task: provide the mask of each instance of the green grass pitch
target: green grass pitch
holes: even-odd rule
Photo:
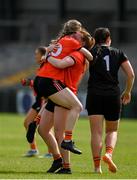
[[[91,153],[89,144],[90,140],[89,123],[87,119],[80,119],[77,123],[77,125],[75,129],[74,138],[79,148],[83,151],[83,155],[75,155],[71,154],[71,160],[73,175],[65,175],[47,174],[46,171],[49,167],[51,165],[52,159],[40,158],[37,157],[33,158],[26,158],[21,156],[28,150],[28,147],[25,136],[25,131],[23,126],[23,122],[24,116],[17,115],[11,114],[0,114],[0,178],[5,179],[40,179],[101,179],[133,179],[137,178],[137,121],[131,119],[127,120],[122,119],[120,125],[119,133],[118,138],[118,142],[114,153],[113,158],[118,167],[118,171],[115,175],[109,172],[106,166],[102,161],[102,166],[103,174],[101,175],[93,174],[92,171],[93,168],[91,158]],[[37,142],[39,149],[41,155],[47,152],[47,148],[39,136],[37,134]]]

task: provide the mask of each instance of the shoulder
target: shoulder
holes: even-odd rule
[[[111,52],[114,52],[118,54],[123,53],[123,51],[115,47],[110,46],[109,49]]]
[[[63,37],[58,41],[61,42],[67,42],[65,41],[70,42],[75,42],[73,43],[79,42],[79,41],[68,35]]]
[[[110,47],[110,51],[111,51],[123,58],[123,56],[126,60],[127,59],[127,55],[120,49],[114,47]]]
[[[126,54],[121,50],[117,48],[111,47],[110,48],[111,54],[112,56],[110,57],[113,57],[118,60],[118,61],[120,65],[124,62],[128,60],[128,58]]]
[[[66,47],[70,49],[68,50],[75,50],[73,51],[78,50],[80,49],[82,45],[81,42],[68,35],[63,37],[59,40],[59,43],[64,47]]]

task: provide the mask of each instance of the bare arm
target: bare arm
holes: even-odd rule
[[[90,54],[90,50],[89,52],[86,48],[82,47],[79,51],[84,54],[84,55],[88,61],[92,61],[93,59],[93,57],[91,53]]]
[[[58,59],[50,56],[49,58],[48,56],[48,62],[52,64],[54,66],[58,68],[63,69],[74,65],[75,63],[74,59],[72,57],[68,56],[61,60],[62,59]]]
[[[85,73],[89,68],[89,62],[86,58],[85,63],[84,73],[85,75]]]
[[[82,73],[80,78],[77,84],[77,86],[79,86],[86,72],[89,67],[89,62],[86,58],[85,63],[85,65],[83,73]]]
[[[125,61],[127,62],[123,62],[121,66],[121,67],[123,71],[126,75],[126,84],[125,89],[121,96],[122,100],[122,103],[125,105],[129,103],[130,103],[131,99],[131,93],[134,82],[135,76],[134,71],[129,61]]]

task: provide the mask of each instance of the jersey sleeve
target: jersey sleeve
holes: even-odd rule
[[[82,65],[85,61],[85,58],[83,54],[82,53],[78,51],[75,51],[69,54],[69,56],[74,60],[75,64],[81,64],[82,62]]]
[[[128,58],[126,54],[121,51],[119,51],[120,59],[120,64],[121,64],[126,61],[128,60]]]
[[[84,57],[84,56],[81,52],[77,51],[75,51],[69,54],[69,56],[76,62],[74,63],[83,62],[85,58]]]

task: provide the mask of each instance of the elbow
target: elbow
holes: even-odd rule
[[[134,80],[135,78],[135,73],[133,71],[132,73],[128,75],[129,79],[130,79]]]
[[[65,67],[61,64],[57,64],[57,66],[56,67],[60,69],[64,69]]]
[[[132,75],[133,80],[135,80],[135,74]]]
[[[90,58],[87,59],[90,63],[93,59]]]
[[[135,73],[133,71],[131,75],[133,80],[134,78],[135,80]]]
[[[133,79],[135,79],[135,74],[133,74]]]
[[[93,59],[93,56],[91,55],[90,61],[94,60]]]
[[[89,61],[87,62],[89,62],[93,60],[93,56],[91,55],[85,58]]]

